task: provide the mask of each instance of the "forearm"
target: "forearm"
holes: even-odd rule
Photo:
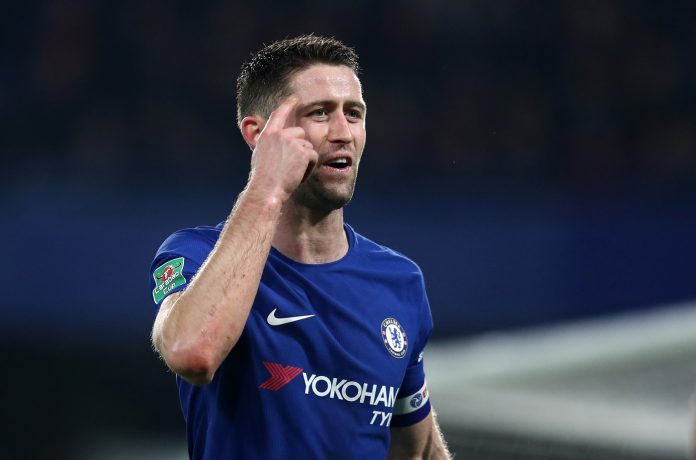
[[[214,248],[188,287],[167,308],[163,305],[153,330],[153,340],[158,351],[173,370],[194,383],[200,384],[209,382],[219,366],[237,342],[242,332],[258,289],[261,276],[269,252],[282,205],[281,201],[250,183],[246,190],[241,194]]]
[[[448,460],[452,458],[440,429],[433,411],[431,411],[427,418],[416,424],[406,427],[391,429],[391,443],[388,455],[388,459],[401,460],[420,460],[424,459],[433,460]]]
[[[433,412],[433,421],[429,446],[422,457],[433,460],[450,460],[452,457],[438,423],[435,415]]]

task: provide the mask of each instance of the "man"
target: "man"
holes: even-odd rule
[[[420,269],[405,257],[359,235],[343,221],[343,209],[352,196],[366,137],[365,109],[355,52],[336,40],[310,35],[276,42],[262,49],[243,67],[237,83],[238,121],[242,136],[252,150],[250,176],[227,221],[215,227],[197,227],[176,232],[161,245],[152,265],[153,299],[159,307],[152,334],[153,345],[176,375],[186,424],[190,457],[196,459],[257,458],[261,459],[424,458],[449,458],[431,409],[423,371],[422,352],[433,327]]]

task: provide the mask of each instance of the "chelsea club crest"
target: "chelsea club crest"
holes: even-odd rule
[[[381,332],[384,344],[388,352],[395,358],[402,358],[406,355],[408,344],[407,336],[405,330],[397,320],[393,318],[385,318],[381,325]]]

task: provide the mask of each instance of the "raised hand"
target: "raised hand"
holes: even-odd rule
[[[258,138],[251,160],[251,178],[250,183],[261,189],[265,194],[269,194],[285,202],[299,185],[309,174],[318,162],[318,154],[314,149],[312,145],[305,137],[305,132],[303,128],[296,126],[296,114],[295,110],[299,101],[296,96],[290,96],[271,114],[264,128]]]

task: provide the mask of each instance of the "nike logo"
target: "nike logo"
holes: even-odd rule
[[[275,316],[277,308],[268,315],[267,320],[268,324],[272,326],[277,326],[309,318],[315,316],[313,313],[312,315],[296,316],[283,318],[279,318]]]

